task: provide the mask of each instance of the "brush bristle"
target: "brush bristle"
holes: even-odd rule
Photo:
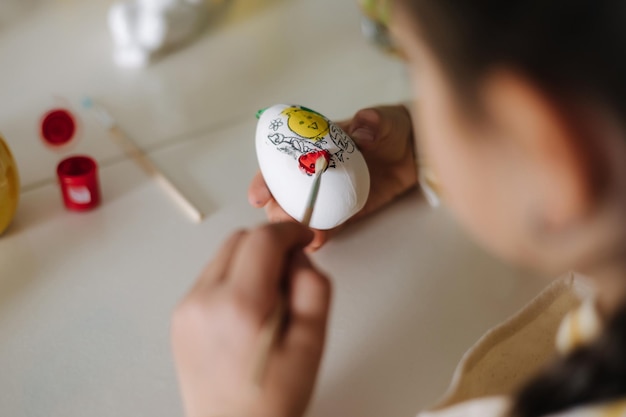
[[[328,163],[325,157],[319,157],[316,161],[315,167],[315,171],[316,173],[320,173],[324,171],[327,167]]]
[[[115,127],[116,123],[110,114],[102,107],[93,101],[91,97],[86,96],[82,99],[81,103],[84,108],[93,112],[93,113],[100,123],[102,124],[104,128],[109,129]]]
[[[81,103],[84,109],[91,109],[93,106],[93,102],[91,98],[89,97],[83,97]]]

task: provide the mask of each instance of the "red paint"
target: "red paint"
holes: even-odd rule
[[[299,162],[300,169],[304,172],[309,175],[314,175],[316,162],[322,156],[326,159],[327,165],[330,164],[331,154],[326,150],[322,150],[318,151],[312,152],[300,156],[298,160]]]
[[[41,125],[41,136],[47,143],[53,146],[60,146],[65,144],[73,138],[76,131],[76,126],[75,119],[69,111],[62,109],[54,109],[44,115]]]
[[[91,210],[100,204],[100,191],[97,172],[97,164],[92,158],[85,156],[72,156],[60,162],[57,168],[57,173],[65,206],[70,210],[81,211]]]

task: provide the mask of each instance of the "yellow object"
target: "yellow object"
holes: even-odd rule
[[[297,107],[290,107],[285,109],[282,113],[288,116],[288,126],[290,130],[302,137],[314,141],[321,140],[329,130],[329,125],[327,120],[319,114],[308,109]]]
[[[0,235],[4,232],[10,223],[15,213],[18,204],[19,196],[19,178],[16,164],[8,147],[0,135]]]

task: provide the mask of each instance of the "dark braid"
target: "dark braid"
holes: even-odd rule
[[[554,362],[542,373],[532,380],[521,391],[516,399],[513,413],[514,417],[530,417],[541,416],[575,406],[612,400],[626,395],[626,303],[608,323],[602,335],[593,343],[579,348],[568,355]]]
[[[626,122],[626,0],[395,0],[396,13],[409,13],[415,23],[415,35],[424,40],[440,63],[457,95],[468,111],[481,111],[475,88],[480,84],[481,78],[496,66],[508,67],[524,75],[559,102],[574,100],[600,100]],[[596,403],[626,395],[626,304],[608,324],[602,337],[593,344],[578,350],[558,361],[528,384],[517,397],[514,412],[516,417],[537,417],[583,404]]]

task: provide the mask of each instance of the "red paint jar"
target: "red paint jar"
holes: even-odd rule
[[[97,164],[92,158],[85,156],[72,156],[60,162],[57,168],[57,173],[65,206],[70,210],[81,211],[91,210],[100,204],[100,192],[97,171]]]

